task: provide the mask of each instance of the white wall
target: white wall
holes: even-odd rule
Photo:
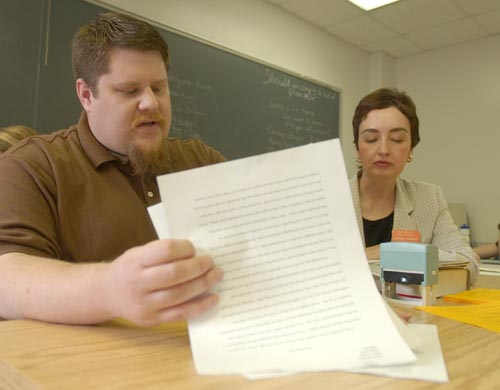
[[[395,86],[407,91],[415,100],[421,121],[421,144],[415,149],[415,160],[407,168],[404,177],[440,184],[448,201],[466,203],[471,220],[473,242],[496,241],[496,226],[500,220],[500,180],[496,173],[500,165],[500,127],[495,119],[500,104],[500,36],[429,52],[397,60],[380,53],[369,55],[325,33],[302,20],[287,14],[272,4],[259,0],[86,0],[137,14],[159,23],[216,43],[229,49],[336,87],[342,89],[341,122],[341,139],[348,172],[352,174],[355,169],[355,156],[352,140],[351,120],[353,111],[360,98],[373,89],[383,86]]]
[[[499,119],[500,109],[500,35],[425,53],[398,60],[396,66],[396,78],[398,87],[408,92],[415,100],[421,122],[421,143],[415,150],[415,159],[406,169],[404,176],[440,184],[448,201],[466,203],[471,221],[472,242],[491,242],[497,239],[497,225],[500,221],[500,126]]]
[[[353,173],[355,169],[355,156],[352,140],[351,118],[353,110],[360,98],[369,92],[369,55],[337,39],[304,21],[286,13],[273,4],[258,0],[111,0],[97,1],[93,0],[94,3],[127,11],[159,23],[199,37],[245,55],[338,88],[342,90],[340,138],[342,142],[348,173]]]
[[[396,60],[382,52],[372,54],[369,58],[370,68],[370,75],[369,80],[370,86],[369,90],[372,91],[382,87],[396,87],[396,74],[395,69]]]

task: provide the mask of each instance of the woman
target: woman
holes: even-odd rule
[[[357,150],[357,161],[362,167],[350,181],[352,196],[362,237],[365,244],[367,259],[380,259],[379,243],[391,241],[393,230],[409,230],[419,234],[422,243],[435,245],[439,250],[439,261],[468,260],[472,284],[478,277],[478,259],[453,221],[439,187],[431,184],[404,180],[399,177],[407,164],[413,160],[414,147],[420,142],[419,125],[415,104],[408,95],[395,89],[383,88],[370,93],[359,102],[353,117],[354,142]]]
[[[37,134],[36,131],[27,126],[21,125],[12,125],[4,128],[0,128],[0,153],[5,151],[13,145],[19,141],[23,139]]]

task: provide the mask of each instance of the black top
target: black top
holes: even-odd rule
[[[381,219],[373,221],[368,220],[363,217],[363,225],[365,240],[365,247],[373,246],[385,242],[391,242],[394,216],[394,211],[389,215]]]

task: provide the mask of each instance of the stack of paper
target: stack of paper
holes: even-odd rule
[[[496,289],[477,288],[471,290],[445,296],[445,301],[460,303],[470,303],[471,305],[450,306],[438,307],[421,307],[417,309],[451,319],[480,327],[500,333],[500,290]]]
[[[485,275],[491,275],[500,276],[500,261],[496,260],[490,261],[482,260],[479,265],[479,268],[480,274]]]
[[[225,273],[224,281],[216,288],[221,300],[217,308],[189,322],[189,332],[194,361],[198,372],[202,374],[226,374],[269,375],[278,371],[287,372],[331,370],[363,371],[394,376],[394,367],[402,367],[407,374],[418,360],[406,340],[417,350],[419,334],[431,342],[434,360],[442,363],[432,366],[442,368],[438,374],[413,373],[411,377],[440,381],[448,381],[435,331],[414,331],[390,315],[373,282],[356,223],[348,182],[338,139],[318,143],[158,177],[164,211],[171,236],[189,238],[195,245],[199,254],[210,254]]]

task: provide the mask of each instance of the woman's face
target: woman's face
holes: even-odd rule
[[[403,171],[408,159],[412,153],[411,140],[411,127],[408,118],[401,113],[396,107],[388,107],[388,108],[372,110],[360,124],[358,132],[359,136],[357,150],[363,170],[363,174],[375,178],[397,178]]]

